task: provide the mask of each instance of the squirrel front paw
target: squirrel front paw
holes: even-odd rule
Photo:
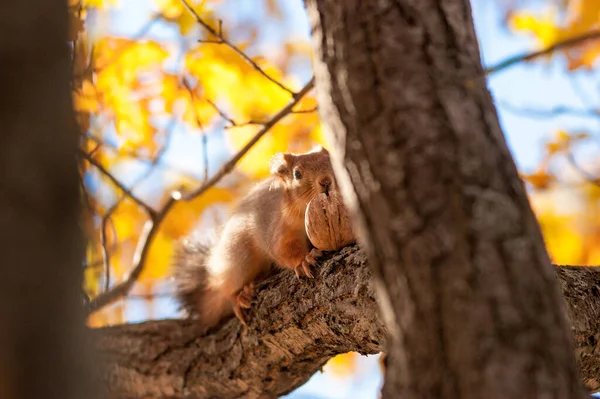
[[[239,292],[235,297],[233,309],[234,313],[236,316],[244,326],[247,326],[246,320],[242,310],[242,308],[249,309],[251,306],[251,302],[255,295],[255,286],[253,281],[242,288]]]
[[[295,267],[295,272],[297,277],[299,278],[303,275],[309,278],[313,278],[314,277],[312,273],[311,266],[317,266],[318,262],[315,260],[323,255],[322,251],[314,247],[305,257],[301,264]]]

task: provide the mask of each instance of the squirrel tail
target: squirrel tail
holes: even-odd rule
[[[172,263],[176,294],[176,299],[181,310],[185,312],[189,318],[198,320],[203,327],[210,328],[214,327],[226,316],[233,312],[230,300],[215,288],[209,285],[206,263],[211,249],[213,245],[208,242],[203,242],[196,238],[188,237],[177,245]]]

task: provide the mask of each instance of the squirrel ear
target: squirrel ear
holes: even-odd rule
[[[276,153],[271,159],[269,165],[271,174],[276,175],[286,175],[290,173],[292,163],[293,159],[293,155],[288,153]]]
[[[316,145],[318,146],[313,147],[311,151],[308,152],[312,153],[321,152],[327,154],[329,154],[329,152],[326,148],[321,145]]]

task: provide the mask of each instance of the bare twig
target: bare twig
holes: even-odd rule
[[[203,161],[203,166],[204,164],[203,170],[204,172],[203,177],[203,181],[206,181],[208,178],[209,172],[209,168],[208,147],[208,141],[206,133],[202,130],[202,139]]]
[[[110,253],[108,249],[107,236],[107,232],[106,232],[109,221],[112,214],[120,202],[119,200],[117,203],[110,208],[106,214],[102,219],[101,228],[101,241],[102,255],[104,270],[104,292],[108,292],[110,285]]]
[[[538,51],[525,53],[511,57],[485,70],[485,75],[488,75],[510,67],[518,63],[525,61],[529,61],[554,52],[555,51],[570,47],[575,46],[589,40],[596,40],[600,38],[600,30],[594,30],[581,35],[560,41],[544,49]]]
[[[156,211],[136,196],[115,177],[107,170],[101,164],[88,154],[84,151],[80,150],[79,153],[89,162],[94,166],[103,174],[114,184],[135,202],[140,206],[153,218],[156,213]]]
[[[197,22],[207,30],[212,35],[218,39],[216,40],[211,40],[210,43],[225,45],[231,49],[243,58],[247,62],[258,72],[270,81],[282,89],[288,92],[295,98],[299,97],[299,93],[296,93],[278,81],[267,74],[262,68],[240,49],[224,37],[221,26],[222,22],[219,20],[219,27],[218,31],[213,28],[201,18],[198,14],[189,4],[186,0],[181,0],[185,8],[193,15]],[[207,39],[202,42],[208,43]]]
[[[134,151],[123,151],[115,146],[106,142],[99,138],[88,133],[87,137],[104,147],[113,151],[120,156],[129,157],[141,162],[145,162],[153,165],[157,165],[159,157],[164,153],[170,141],[171,133],[167,138],[167,144],[158,152],[156,156],[152,157],[139,154]],[[161,162],[160,167],[172,172],[177,173],[191,180],[198,181],[199,183],[199,179],[191,175],[187,172],[172,165]]]
[[[164,293],[160,292],[161,293],[141,294],[129,294],[124,297],[128,299],[139,300],[149,300],[167,298],[172,298],[178,293],[174,292],[169,293],[169,292]]]
[[[585,180],[594,185],[600,187],[600,178],[594,176],[579,165],[575,159],[574,155],[571,151],[567,151],[566,155],[567,159],[571,165]]]
[[[225,126],[225,129],[228,130],[235,128],[237,128],[254,125],[255,126],[265,126],[266,122],[251,120],[245,122],[234,124],[236,125]],[[290,112],[291,115],[294,112]]]
[[[318,106],[316,106],[310,109],[302,110],[294,110],[290,113],[295,114],[300,114],[313,113],[317,111],[318,110]]]
[[[145,224],[137,245],[133,261],[133,268],[126,280],[104,293],[97,296],[91,300],[87,307],[88,312],[94,312],[128,294],[142,272],[144,268],[146,259],[155,236],[161,223],[178,200],[190,201],[207,191],[233,170],[235,166],[248,151],[277,123],[286,116],[290,114],[293,108],[314,86],[314,76],[298,93],[293,100],[270,119],[241,150],[219,169],[213,177],[207,180],[196,189],[184,195],[177,191],[173,192],[161,209]]]
[[[581,117],[589,117],[596,118],[600,117],[600,110],[592,109],[574,108],[566,106],[558,106],[546,109],[538,108],[530,108],[518,106],[504,101],[499,101],[498,104],[503,108],[512,113],[522,115],[533,118],[552,118],[564,115],[569,115]]]
[[[213,102],[210,99],[206,98],[205,99],[215,110],[219,115],[233,126],[237,126],[237,124],[233,119],[228,116]]]

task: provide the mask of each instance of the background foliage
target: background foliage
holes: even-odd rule
[[[81,183],[86,206],[83,219],[88,240],[84,292],[92,301],[129,281],[133,284],[89,316],[89,325],[94,326],[177,316],[175,304],[170,298],[169,264],[175,242],[196,228],[199,234],[207,234],[225,218],[229,206],[255,181],[267,175],[267,160],[277,151],[305,151],[315,144],[325,144],[313,92],[304,96],[282,120],[272,126],[270,119],[293,100],[312,75],[309,31],[301,0],[69,0],[70,31],[73,53],[73,99],[81,134]],[[600,2],[596,0],[472,0],[485,65],[495,71],[487,77],[509,142],[525,181],[554,263],[600,265],[600,181],[596,159],[600,116],[596,68],[600,52]],[[376,358],[365,359],[351,353],[336,357],[295,396],[316,390],[331,397],[346,397],[334,379],[344,379],[346,386],[363,389],[373,395],[381,378]],[[173,191],[188,193],[215,176],[265,125],[270,129],[228,174],[191,201],[172,201]],[[564,42],[558,51],[531,58],[527,54]],[[508,65],[500,62],[520,51],[525,52]]]

